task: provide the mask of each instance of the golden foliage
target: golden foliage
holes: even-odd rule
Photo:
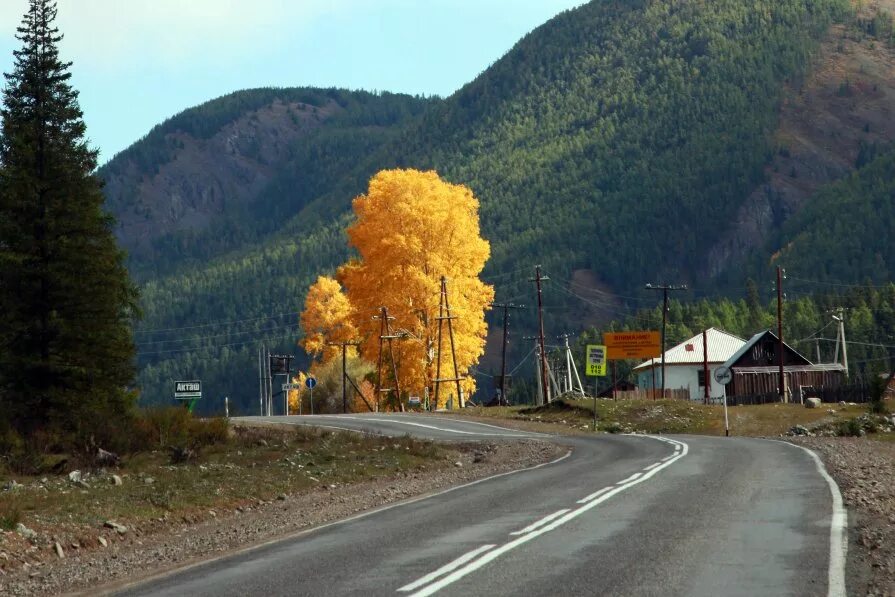
[[[350,242],[361,256],[340,268],[337,277],[346,289],[356,329],[364,339],[360,351],[365,360],[375,363],[378,359],[380,322],[371,319],[383,305],[388,307],[394,330],[406,334],[407,338],[394,343],[402,390],[409,394],[423,395],[425,389],[432,391],[437,355],[437,323],[441,277],[446,276],[453,323],[457,363],[468,396],[476,385],[467,370],[483,355],[487,328],[484,315],[494,297],[493,288],[480,280],[479,276],[490,254],[490,245],[480,234],[478,215],[479,203],[467,187],[444,182],[436,173],[408,169],[381,171],[371,179],[367,194],[354,198],[353,207],[358,221],[347,229]],[[446,324],[441,352],[442,377],[454,377]],[[441,390],[441,408],[454,391],[445,384]]]
[[[342,348],[335,346],[328,346],[327,341],[332,343],[352,341],[357,338],[357,329],[351,321],[352,311],[348,298],[343,294],[340,284],[332,278],[321,275],[309,289],[300,318],[300,323],[305,335],[301,345],[310,356],[321,359],[325,362],[340,354]],[[351,354],[355,352],[353,347],[348,347]]]

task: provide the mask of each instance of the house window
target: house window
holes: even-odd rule
[[[705,387],[705,373],[704,369],[701,369],[697,371],[698,381],[698,386],[701,387]]]

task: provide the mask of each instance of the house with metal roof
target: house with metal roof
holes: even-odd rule
[[[703,401],[705,394],[705,369],[708,365],[709,398],[719,398],[725,395],[725,386],[714,381],[714,371],[742,348],[745,343],[743,339],[719,329],[712,327],[701,333],[673,347],[665,352],[666,390],[687,390],[691,400]],[[662,387],[662,358],[657,357],[643,363],[634,368],[639,388],[649,390]]]
[[[779,393],[780,353],[781,343],[777,335],[771,329],[756,334],[750,339],[723,364],[732,371],[732,379],[727,388],[727,397],[750,396]],[[785,384],[787,400],[799,401],[804,389],[811,388],[832,388],[840,386],[848,375],[844,365],[837,363],[813,363],[806,357],[784,342],[782,347]]]

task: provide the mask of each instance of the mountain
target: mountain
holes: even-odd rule
[[[252,358],[262,337],[280,351],[294,351],[297,315],[308,283],[349,256],[343,231],[350,201],[376,169],[397,166],[434,168],[451,181],[469,185],[481,200],[483,233],[491,240],[493,257],[485,271],[502,301],[531,295],[530,268],[538,262],[554,277],[548,289],[548,328],[572,331],[592,321],[629,313],[633,303],[656,300],[636,290],[655,278],[689,283],[711,277],[733,289],[748,274],[760,275],[787,241],[815,225],[807,210],[831,183],[873,160],[895,136],[881,110],[889,107],[891,34],[879,3],[854,9],[847,0],[727,0],[681,3],[634,1],[596,1],[563,13],[527,35],[510,52],[454,95],[442,100],[334,90],[254,90],[232,94],[176,116],[116,158],[102,170],[123,243],[132,250],[132,267],[144,282],[145,319],[140,332],[141,384],[147,401],[167,400],[167,384],[176,377],[204,377],[216,395],[227,393],[246,409],[252,408]],[[532,318],[529,312],[518,321],[523,329]]]

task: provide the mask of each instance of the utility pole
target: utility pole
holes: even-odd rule
[[[509,309],[524,309],[526,305],[515,305],[511,303],[492,303],[490,307],[503,309],[503,338],[502,345],[501,368],[500,398],[497,405],[508,405],[506,394],[506,351],[508,343],[508,335]]]
[[[443,382],[455,382],[457,394],[457,403],[460,409],[464,406],[462,391],[460,384],[462,380],[458,370],[452,324],[452,321],[457,318],[451,315],[451,310],[449,304],[447,289],[447,280],[445,276],[441,276],[441,290],[439,310],[439,316],[435,318],[438,322],[437,343],[437,355],[435,389],[435,404],[437,409],[440,384]],[[453,378],[441,378],[442,327],[445,320],[447,324],[454,374]]]
[[[704,385],[704,404],[710,404],[710,387],[711,381],[709,377],[708,358],[708,353],[707,330],[703,330],[703,354],[704,352],[703,361]]]
[[[664,400],[666,389],[666,369],[665,365],[666,339],[667,314],[668,310],[668,291],[679,291],[688,289],[686,285],[669,285],[665,284],[661,285],[646,284],[646,289],[655,290],[663,290],[663,296],[662,324],[661,339],[662,348],[661,361],[661,395]]]
[[[778,328],[779,378],[778,382],[779,392],[779,398],[781,402],[786,402],[785,374],[784,367],[784,350],[783,327],[783,296],[782,281],[784,277],[784,271],[780,265],[776,269],[777,283],[776,287],[777,291],[777,318]]]
[[[539,350],[539,360],[541,387],[543,398],[543,403],[546,404],[550,402],[550,395],[548,386],[547,359],[545,348],[544,334],[543,313],[542,293],[541,282],[550,279],[541,275],[541,265],[535,267],[535,278],[530,280],[536,283],[538,311],[538,318],[539,332],[538,336]]]
[[[524,340],[534,340],[534,350],[536,358],[536,363],[535,370],[538,390],[535,396],[535,405],[537,406],[541,405],[541,399],[543,398],[542,387],[543,387],[542,380],[543,370],[541,366],[540,345],[539,336],[525,336]]]
[[[832,316],[835,321],[837,321],[837,337],[835,362],[840,362],[838,357],[840,341],[842,348],[842,363],[845,369],[846,378],[849,377],[848,365],[847,348],[845,337],[845,330],[844,326],[845,314],[845,308],[839,307],[836,311],[837,313]]]
[[[343,414],[347,413],[347,356],[346,351],[348,346],[358,346],[361,344],[356,341],[344,341],[342,342],[327,342],[326,346],[337,346],[341,347],[342,365],[342,392]]]
[[[382,306],[380,310],[380,315],[372,317],[375,321],[377,319],[381,321],[379,349],[376,399],[378,412],[379,396],[384,392],[391,392],[393,388],[382,388],[383,341],[387,341],[392,368],[393,377],[395,385],[396,399],[399,411],[404,412],[404,407],[400,397],[400,387],[396,362],[395,360],[392,340],[403,337],[398,335],[393,334],[391,328],[391,321],[396,318],[388,315],[387,307]]]

